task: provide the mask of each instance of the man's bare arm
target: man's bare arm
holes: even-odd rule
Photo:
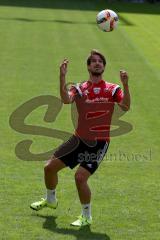
[[[128,111],[130,108],[130,104],[131,100],[130,99],[130,95],[128,83],[128,75],[126,71],[122,70],[120,70],[120,78],[123,85],[123,89],[124,95],[123,100],[118,104],[121,108],[124,111]]]
[[[69,95],[66,85],[66,77],[68,64],[68,60],[66,59],[64,59],[62,63],[60,65],[60,93],[61,99],[64,104],[69,104],[73,102],[74,100],[74,98]]]

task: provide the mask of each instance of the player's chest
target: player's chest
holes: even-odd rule
[[[83,89],[82,93],[83,93],[82,95],[84,99],[85,100],[90,99],[88,100],[103,101],[101,102],[111,100],[112,95],[110,89],[106,87],[104,87],[94,86],[89,88]]]

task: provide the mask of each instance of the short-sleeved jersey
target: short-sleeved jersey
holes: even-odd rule
[[[78,125],[75,131],[75,135],[79,136],[80,138],[90,140],[108,140],[109,142],[110,136],[110,129],[111,121],[115,102],[120,103],[123,98],[123,92],[119,85],[107,82],[101,79],[98,83],[94,83],[90,81],[88,81],[78,84],[74,85],[70,88],[69,93],[74,99],[76,104],[78,115]]]

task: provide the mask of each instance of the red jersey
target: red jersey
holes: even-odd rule
[[[97,84],[90,81],[82,82],[84,83],[79,83],[71,87],[69,91],[70,95],[75,97],[75,101],[77,109],[78,115],[78,125],[75,131],[75,135],[76,135],[83,139],[92,140],[105,140],[109,141],[110,137],[110,128],[112,116],[114,108],[114,104],[122,101],[123,97],[123,92],[119,85],[111,83],[105,82],[104,80],[100,80]]]

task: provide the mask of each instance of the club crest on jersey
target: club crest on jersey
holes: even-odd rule
[[[93,88],[93,92],[96,94],[99,94],[101,89],[102,88]]]

